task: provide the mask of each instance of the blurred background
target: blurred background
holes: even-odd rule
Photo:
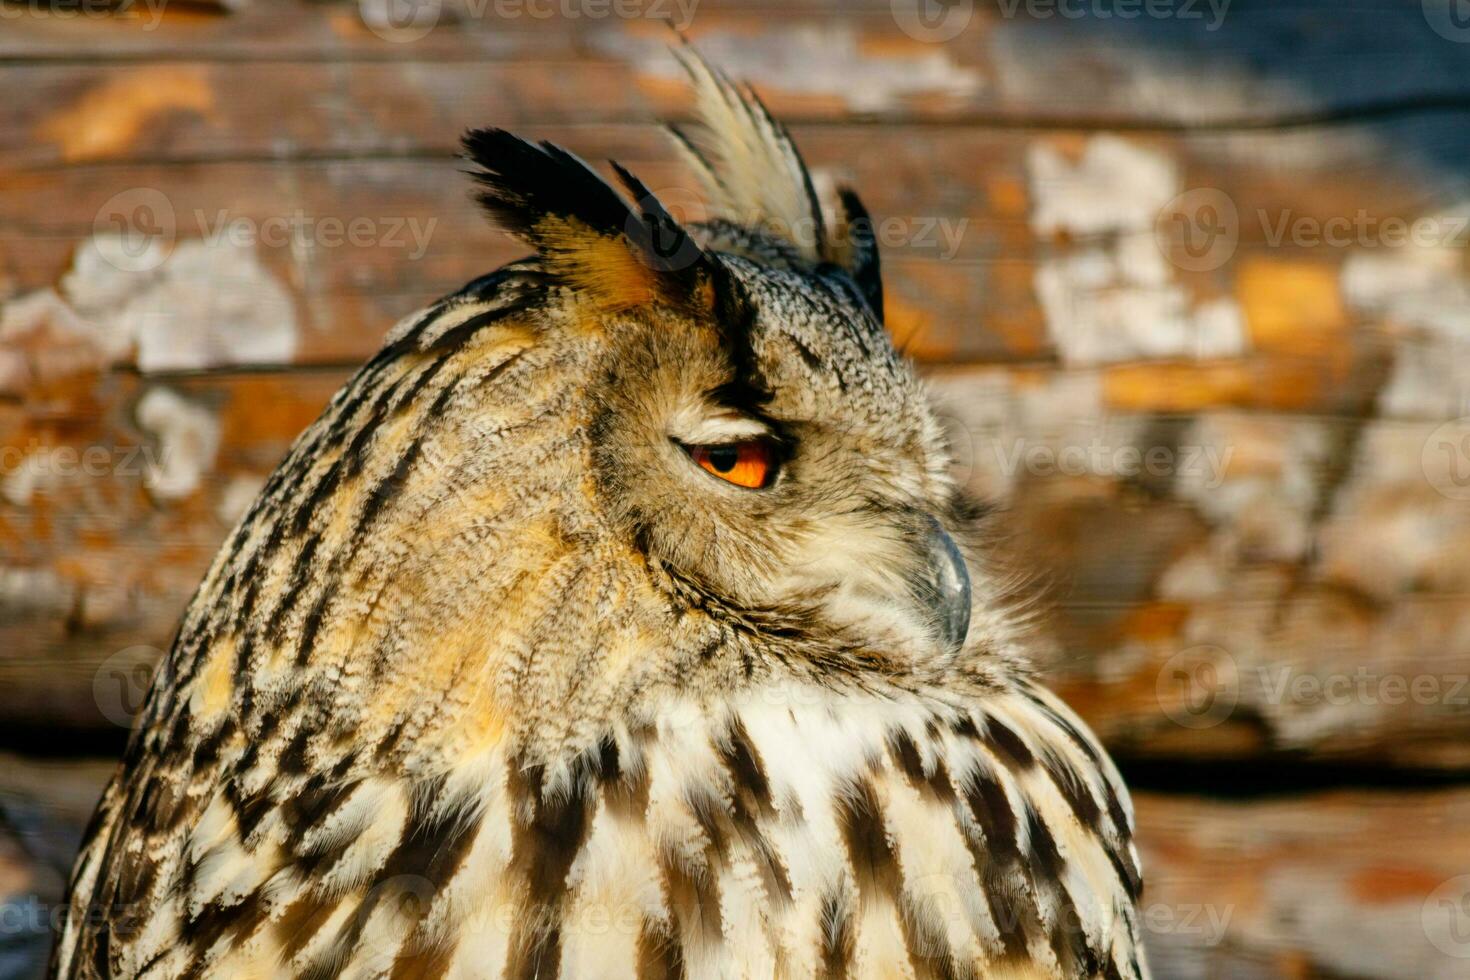
[[[33,976],[44,959],[74,847],[183,607],[214,551],[293,439],[396,319],[521,252],[472,208],[454,153],[465,127],[497,124],[631,167],[683,218],[699,216],[699,201],[652,122],[688,115],[688,91],[667,51],[672,23],[731,74],[750,79],[794,133],[821,183],[855,183],[879,223],[891,329],[924,366],[953,438],[961,477],[1004,507],[1005,551],[1036,580],[1040,656],[1055,686],[1103,736],[1134,790],[1147,883],[1143,918],[1155,975],[1164,978],[1470,978],[1470,52],[1470,4],[1462,0],[955,0],[0,0],[0,864],[0,978]]]

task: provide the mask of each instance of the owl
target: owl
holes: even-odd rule
[[[914,370],[886,335],[875,228],[855,194],[842,189],[825,208],[793,143],[754,95],[681,48],[696,93],[698,122],[670,135],[706,191],[709,220],[680,224],[633,174],[612,163],[613,183],[562,148],[484,129],[464,139],[483,208],[533,251],[403,321],[297,441],[221,549],[191,603],[76,863],[52,975],[67,977],[640,978],[1141,978],[1138,866],[1126,789],[1092,735],[1029,669],[1008,577],[987,554],[986,516],[953,482],[944,434]]]

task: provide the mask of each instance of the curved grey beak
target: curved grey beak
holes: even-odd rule
[[[914,596],[931,614],[936,635],[945,643],[951,652],[958,651],[966,639],[971,615],[971,582],[964,560],[956,543],[932,516],[923,515],[924,526],[918,534],[916,543],[919,563],[910,580],[910,587]]]

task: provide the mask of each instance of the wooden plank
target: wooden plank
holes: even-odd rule
[[[781,107],[816,115],[1004,120],[1030,126],[1041,120],[1112,125],[1263,122],[1379,111],[1399,105],[1461,103],[1470,95],[1470,56],[1451,23],[1413,4],[1302,2],[1250,5],[1181,1],[1162,4],[1158,17],[1089,4],[1009,3],[957,5],[951,20],[919,18],[918,5],[874,0],[853,4],[642,0],[629,16],[600,16],[592,4],[573,17],[532,16],[537,0],[445,0],[430,31],[371,31],[351,4],[253,4],[226,18],[179,7],[136,4],[135,17],[70,17],[12,9],[0,42],[0,59],[75,62],[173,60],[405,61],[440,65],[592,54],[622,67],[625,89],[664,90],[673,70],[658,54],[669,38],[665,22],[675,23],[734,73],[754,76]]]
[[[1110,402],[1106,370],[1060,372],[1026,367],[942,370],[932,377],[966,483],[1002,508],[1002,560],[1042,583],[1044,662],[1063,690],[1114,746],[1131,754],[1221,753],[1234,757],[1269,757],[1282,752],[1420,766],[1469,766],[1470,688],[1460,680],[1470,675],[1470,558],[1455,544],[1470,535],[1470,512],[1436,483],[1422,460],[1441,426],[1437,420],[1360,419],[1355,412],[1317,416],[1205,407],[1181,413]],[[17,696],[0,705],[0,724],[104,729],[136,707],[146,684],[146,665],[167,646],[180,611],[218,543],[281,454],[346,375],[336,370],[143,377],[121,373],[68,377],[32,392],[25,404],[0,410],[0,607],[0,680]],[[1214,694],[1230,703],[1199,726],[1186,705]],[[170,437],[158,414],[196,424],[196,439]],[[1430,542],[1413,535],[1426,522],[1438,530]],[[213,443],[218,452],[202,456],[189,447]],[[1195,687],[1223,675],[1226,689]]]
[[[1215,977],[1412,977],[1439,980],[1462,976],[1470,947],[1464,927],[1464,903],[1470,892],[1470,840],[1457,829],[1470,814],[1470,790],[1456,789],[1426,792],[1346,790],[1264,800],[1216,801],[1154,793],[1136,794],[1141,858],[1146,884],[1142,915],[1153,975],[1181,980],[1204,980]]]
[[[0,114],[0,163],[14,167],[94,160],[177,160],[453,153],[461,131],[472,126],[547,127],[639,125],[661,118],[688,119],[691,99],[683,75],[669,56],[632,64],[593,52],[516,60],[327,62],[276,57],[268,63],[192,58],[122,63],[55,64],[45,61],[0,62],[0,83],[34,95]],[[1117,121],[1018,107],[1014,119],[989,116],[969,120],[946,111],[945,85],[960,86],[933,71],[935,91],[918,88],[901,99],[904,108],[882,113],[845,109],[834,80],[832,93],[808,94],[778,85],[784,70],[779,59],[763,72],[753,63],[751,77],[774,112],[792,126],[852,125],[848,142],[871,145],[876,122],[891,139],[918,125],[1034,131],[1120,129],[1149,133],[1189,132],[1207,145],[1214,135],[1234,135],[1236,144],[1257,132],[1262,141],[1251,155],[1261,164],[1289,154],[1309,164],[1312,148],[1325,138],[1294,124],[1266,125],[1247,118],[1183,128],[1166,117],[1123,125]],[[1317,123],[1335,144],[1351,147],[1353,134],[1376,124],[1398,154],[1417,148],[1427,160],[1452,170],[1467,139],[1458,123],[1470,108],[1469,80],[1463,100],[1425,97],[1397,112],[1327,113]],[[1470,79],[1470,60],[1444,77]],[[1320,147],[1317,160],[1341,154]],[[868,97],[881,106],[882,91]],[[1069,85],[1066,93],[1089,91]],[[1101,84],[1094,90],[1119,91]]]
[[[1287,359],[1304,358],[1328,378],[1353,351],[1339,340],[1362,335],[1398,342],[1382,309],[1341,300],[1349,264],[1385,254],[1383,227],[1405,227],[1452,200],[1455,186],[1394,149],[1404,142],[1400,123],[1383,122],[1343,130],[1118,137],[920,127],[888,128],[876,154],[873,132],[857,126],[797,128],[819,176],[860,186],[878,220],[889,269],[894,330],[928,360],[1126,360],[1132,356],[1209,358],[1260,349]],[[147,214],[164,243],[210,239],[239,221],[259,232],[261,265],[289,296],[297,326],[294,363],[350,362],[367,357],[392,321],[522,251],[493,230],[467,199],[467,182],[445,148],[445,156],[86,164],[24,169],[6,178],[14,192],[0,199],[0,271],[16,295],[57,283],[74,250],[95,232],[134,227],[134,217]],[[632,167],[682,215],[698,216],[698,199],[652,127],[587,125],[537,128],[594,159],[613,157]],[[1237,243],[1215,268],[1191,263],[1159,222],[1167,200],[1186,188],[1223,194],[1238,213]],[[1246,321],[1250,340],[1191,346],[1187,335],[1209,311]],[[1169,345],[1133,349],[1108,334],[1161,320],[1175,322],[1183,333]],[[246,124],[212,152],[243,154],[252,138]],[[1430,229],[1453,244],[1466,230],[1451,217]],[[1447,113],[1431,131],[1444,133],[1455,119],[1468,136],[1470,119]],[[1134,167],[1156,169],[1159,187],[1128,177]],[[1109,280],[1088,285],[1098,262],[1113,264]],[[1141,282],[1128,269],[1143,257],[1154,263]],[[1303,316],[1316,317],[1319,326],[1297,336]],[[1385,344],[1374,340],[1363,356],[1377,356]],[[1159,262],[1158,241],[1168,246],[1169,262]]]
[[[54,387],[26,408],[0,409],[0,429],[6,462],[0,516],[0,673],[13,694],[0,712],[0,725],[104,729],[126,727],[140,706],[150,665],[170,642],[178,616],[222,539],[294,438],[321,409],[346,372],[241,376],[225,380],[180,378],[163,385],[147,385],[127,374],[73,379]]]
[[[104,784],[116,765],[113,759],[37,759],[0,752],[0,915],[5,923],[4,942],[0,944],[0,971],[11,977],[34,977],[43,975],[53,931],[65,914],[65,891],[73,856]]]

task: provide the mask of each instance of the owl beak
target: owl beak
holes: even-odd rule
[[[936,634],[951,652],[957,652],[966,640],[971,614],[971,581],[962,555],[955,541],[932,516],[924,515],[923,524],[918,536],[919,565],[910,579],[910,586],[914,596],[930,614]]]

